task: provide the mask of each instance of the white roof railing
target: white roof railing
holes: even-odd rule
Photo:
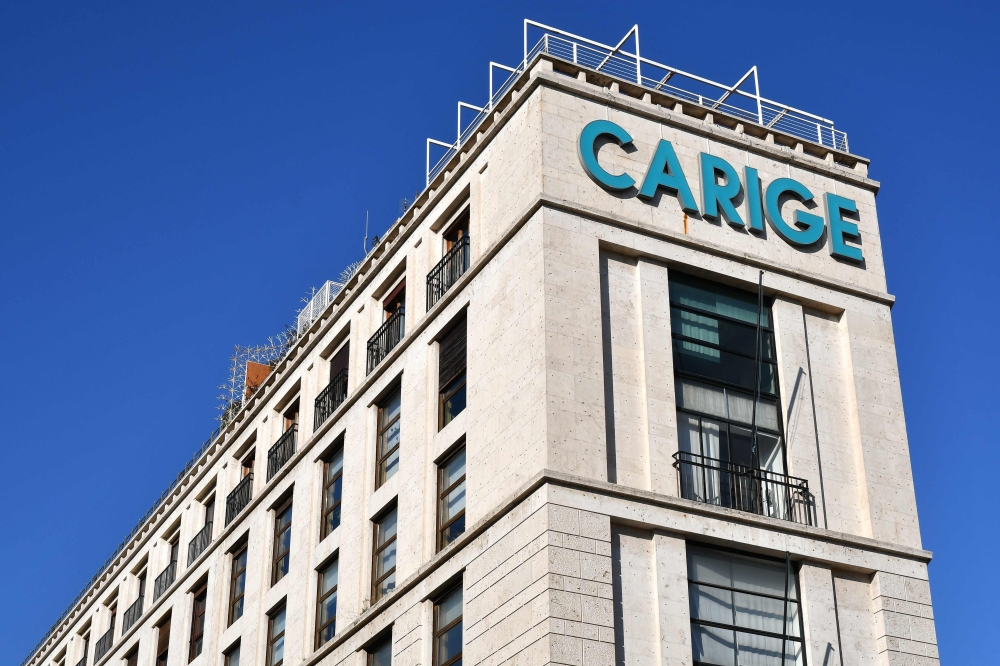
[[[530,20],[524,19],[523,58],[517,68],[489,62],[490,97],[484,108],[459,101],[456,141],[451,143],[428,138],[426,148],[426,184],[430,184],[464,143],[468,140],[523,71],[541,53],[572,63],[578,66],[626,80],[648,89],[665,93],[681,100],[736,117],[743,121],[752,123],[839,151],[849,152],[847,134],[835,128],[833,121],[769,99],[761,96],[757,67],[753,66],[734,85],[725,85],[657,62],[641,56],[639,48],[639,25],[634,25],[616,45],[611,46]],[[509,74],[498,89],[494,90],[494,69],[502,70]],[[463,129],[462,108],[480,111]],[[444,154],[431,166],[431,145],[446,149]],[[529,33],[540,36],[529,50]],[[634,43],[634,52],[625,50],[625,46],[631,39]]]

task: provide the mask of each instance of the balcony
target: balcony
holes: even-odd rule
[[[189,543],[188,562],[188,567],[202,554],[211,542],[212,538],[212,523],[208,522]]]
[[[244,477],[231,493],[227,496],[226,505],[226,526],[248,505],[252,498],[252,490],[253,474],[249,473],[246,477]]]
[[[124,613],[122,630],[123,634],[129,630],[141,617],[143,612],[143,607],[144,597],[140,596]]]
[[[273,477],[291,458],[294,454],[296,450],[297,428],[297,424],[293,424],[286,430],[275,444],[271,448],[268,452],[268,458],[267,481],[270,481]]]
[[[113,623],[111,627],[104,635],[102,635],[95,644],[94,659],[95,663],[99,662],[111,648],[113,643],[114,628]]]
[[[468,270],[470,262],[470,238],[466,236],[458,241],[445,255],[441,260],[427,275],[427,309],[429,310],[458,280]]]
[[[175,561],[170,563],[166,569],[157,576],[154,582],[154,589],[153,598],[154,602],[158,598],[172,585],[176,578],[177,562]]]
[[[348,387],[348,371],[345,367],[332,379],[330,383],[319,395],[315,400],[314,423],[314,430],[318,429],[346,399]]]
[[[683,498],[811,526],[815,524],[813,517],[814,504],[806,480],[684,452],[674,453],[674,466],[678,471],[680,494]]]
[[[369,375],[404,337],[404,308],[400,307],[393,313],[370,339],[367,344],[367,372]]]

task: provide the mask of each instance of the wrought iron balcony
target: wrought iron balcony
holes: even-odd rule
[[[122,630],[123,634],[129,630],[141,617],[143,612],[143,607],[144,597],[140,596],[126,610],[123,616],[123,625]]]
[[[293,424],[285,431],[276,443],[272,446],[268,452],[268,459],[267,480],[270,481],[273,477],[294,454],[296,450],[297,428],[297,424]]]
[[[314,423],[314,430],[318,429],[342,403],[346,400],[348,387],[348,371],[345,367],[332,379],[330,383],[319,395],[315,400]]]
[[[813,525],[814,502],[808,488],[807,480],[736,464],[686,452],[674,453],[674,466],[678,471],[680,494],[683,498],[807,525]]]
[[[468,270],[470,262],[470,238],[466,236],[458,241],[444,256],[441,260],[428,274],[426,279],[427,285],[427,309],[429,310],[458,280]]]
[[[188,567],[201,555],[211,542],[212,538],[212,523],[208,522],[189,543],[188,562]]]
[[[169,564],[166,569],[157,576],[154,582],[154,590],[153,597],[154,601],[162,595],[176,579],[177,562],[175,561]]]
[[[114,628],[113,624],[110,629],[103,635],[99,638],[95,645],[94,658],[95,663],[99,662],[104,655],[111,649],[113,642]]]
[[[253,473],[248,473],[227,497],[226,504],[226,526],[248,505],[252,498],[252,493]]]
[[[400,306],[367,342],[367,373],[370,374],[378,365],[404,337],[404,308]]]

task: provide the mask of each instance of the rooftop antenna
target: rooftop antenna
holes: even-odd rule
[[[369,213],[366,209],[366,220],[365,235],[363,243],[363,249],[366,256],[368,252],[368,229],[369,217]]]

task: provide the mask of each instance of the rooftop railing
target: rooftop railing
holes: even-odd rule
[[[228,494],[226,502],[226,517],[225,521],[227,526],[232,520],[236,518],[249,503],[252,498],[253,473],[251,472],[239,482],[235,488]]]
[[[466,235],[456,243],[444,256],[441,260],[428,274],[426,279],[427,285],[427,309],[429,310],[468,269],[470,262],[470,238]]]
[[[314,430],[318,429],[346,399],[348,387],[348,369],[344,368],[332,379],[330,383],[315,399],[314,420]]]
[[[291,458],[294,454],[296,450],[297,428],[297,424],[292,424],[271,448],[268,452],[268,459],[267,480],[270,481],[273,477]]]

